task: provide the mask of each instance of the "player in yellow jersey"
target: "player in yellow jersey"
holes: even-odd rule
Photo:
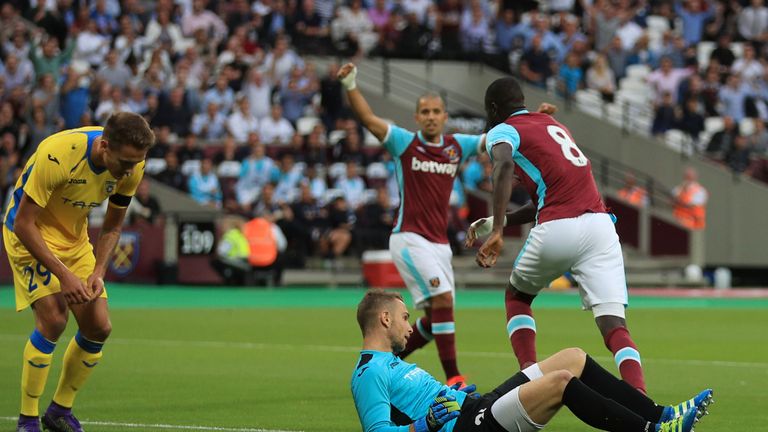
[[[14,278],[17,312],[32,306],[36,326],[24,348],[21,387],[21,408],[17,432],[40,432],[38,404],[46,383],[56,343],[64,331],[71,311],[80,329],[65,350],[62,371],[53,400],[42,418],[43,427],[48,431],[77,432],[83,430],[71,410],[76,395],[102,357],[102,347],[111,331],[103,280],[111,254],[119,238],[126,209],[142,178],[146,153],[156,140],[146,121],[138,115],[123,112],[111,115],[104,127],[88,127],[63,131],[46,138],[30,158],[15,188],[3,225],[3,239]],[[87,234],[87,216],[91,208],[100,206],[105,199],[109,199],[109,206],[94,251]]]

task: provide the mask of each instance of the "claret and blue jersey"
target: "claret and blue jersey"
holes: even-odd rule
[[[460,168],[461,163],[476,153],[483,135],[448,134],[440,136],[440,143],[430,143],[425,140],[420,131],[415,133],[391,124],[383,143],[384,147],[392,154],[395,163],[397,180],[401,199],[394,227],[393,232],[414,232],[435,243],[448,243],[447,232],[447,211],[454,180]]]
[[[603,203],[592,174],[590,161],[576,145],[568,129],[549,115],[522,110],[513,114],[504,122],[491,129],[486,136],[486,150],[493,159],[493,146],[502,143],[511,144],[516,176],[521,181],[537,208],[537,223],[542,223],[552,220],[576,217],[588,212],[603,213],[607,211]]]
[[[429,407],[438,393],[445,389],[448,395],[456,396],[457,401],[461,406],[467,396],[464,392],[452,389],[437,380],[424,370],[413,364],[404,361],[391,352],[362,350],[351,378],[351,388],[355,404],[364,432],[407,432],[410,424],[427,415]],[[442,427],[441,432],[451,432],[456,422],[455,418]]]

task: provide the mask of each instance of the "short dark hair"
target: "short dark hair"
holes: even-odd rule
[[[387,305],[396,300],[404,301],[402,295],[396,292],[377,289],[371,289],[366,292],[363,298],[358,305],[357,312],[357,320],[363,335],[369,330],[379,312]]]
[[[108,119],[103,134],[111,149],[116,149],[126,145],[142,150],[148,149],[154,145],[155,141],[155,136],[148,123],[142,116],[129,112],[119,112],[112,114]]]
[[[416,105],[416,112],[418,113],[420,106],[421,101],[425,99],[438,99],[442,102],[444,110],[447,108],[446,105],[445,101],[441,95],[435,92],[429,91],[427,92],[422,94],[418,97]]]
[[[525,106],[525,98],[521,87],[518,81],[512,77],[506,77],[495,80],[488,88],[485,96],[486,104],[494,101],[499,108],[503,112],[508,108],[519,108]]]

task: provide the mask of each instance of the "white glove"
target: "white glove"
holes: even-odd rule
[[[491,217],[483,218],[479,219],[473,222],[470,226],[474,231],[477,237],[481,237],[486,236],[492,231],[494,219],[492,215]],[[504,218],[504,226],[506,226],[507,220],[505,215]]]
[[[350,91],[356,88],[356,81],[357,67],[355,66],[345,77],[340,80],[342,84],[347,91]]]

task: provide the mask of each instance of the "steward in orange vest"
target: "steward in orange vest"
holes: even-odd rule
[[[686,169],[683,182],[672,191],[676,202],[674,207],[673,214],[680,223],[686,227],[693,230],[701,230],[705,228],[706,224],[706,203],[708,199],[708,192],[702,185],[697,182],[697,172],[692,168]]]

